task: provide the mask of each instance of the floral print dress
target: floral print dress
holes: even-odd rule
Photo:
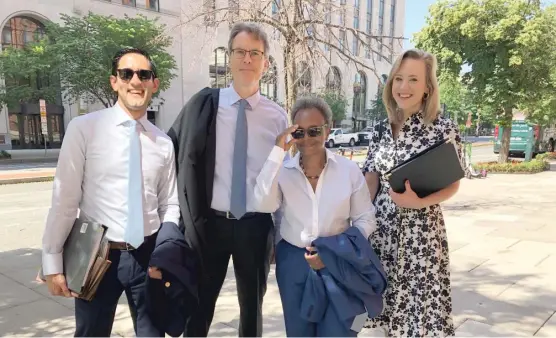
[[[378,228],[370,238],[371,243],[381,260],[388,277],[389,284],[385,296],[385,305],[383,313],[378,317],[369,320],[366,327],[384,329],[389,336],[408,336],[412,337],[433,336],[454,336],[454,328],[451,314],[452,310],[449,263],[449,253],[444,221],[440,205],[434,205],[420,210],[397,207],[389,195],[390,184],[380,175],[381,187],[375,200],[377,224]],[[416,113],[407,119],[399,133],[397,140],[393,139],[391,127],[387,121],[383,122],[382,137],[379,141],[379,125],[376,126],[370,138],[369,150],[364,170],[383,174],[396,165],[450,135],[455,137],[458,151],[461,159],[461,141],[458,130],[451,120],[439,117],[429,125],[425,125],[422,113]]]

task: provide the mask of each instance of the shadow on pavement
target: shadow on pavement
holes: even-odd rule
[[[548,334],[548,330],[556,329],[556,327],[546,327],[544,332],[542,327],[555,314],[556,294],[556,288],[547,288],[544,283],[550,283],[550,279],[546,278],[543,282],[538,273],[523,271],[516,265],[514,272],[501,272],[499,268],[491,269],[488,261],[471,271],[452,271],[452,291],[454,322],[458,330],[459,335],[484,336],[508,336],[523,335],[528,336]]]
[[[59,297],[50,295],[45,284],[38,283],[35,279],[41,262],[41,250],[33,248],[0,252],[0,336],[73,336],[75,327],[74,310],[74,300],[70,298]],[[120,299],[114,323],[113,335],[129,336],[133,334],[132,322],[129,316],[127,301],[124,294]]]

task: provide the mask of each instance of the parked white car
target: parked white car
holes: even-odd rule
[[[332,148],[338,145],[348,145],[351,147],[355,146],[358,140],[358,133],[345,133],[342,129],[336,128],[332,128],[326,144],[327,148]]]

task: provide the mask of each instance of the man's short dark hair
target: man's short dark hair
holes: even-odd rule
[[[153,72],[154,78],[157,78],[157,73],[156,68],[148,53],[146,51],[139,48],[123,48],[116,53],[112,60],[112,74],[113,76],[117,76],[117,71],[119,63],[121,59],[124,55],[131,54],[139,54],[144,56],[149,62],[150,66],[150,70]]]

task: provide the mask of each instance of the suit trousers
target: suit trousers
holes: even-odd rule
[[[193,312],[186,325],[186,337],[206,337],[213,319],[216,303],[228,270],[229,259],[232,257],[235,274],[238,298],[240,309],[239,336],[256,337],[262,336],[262,304],[267,286],[267,282],[270,266],[270,256],[273,246],[274,235],[273,231],[274,227],[271,215],[262,213],[238,220],[229,219],[212,214],[207,220],[205,232],[207,237],[203,239],[203,267],[202,280],[199,284],[199,309]]]
[[[146,290],[145,286],[148,268],[148,264],[156,242],[156,234],[146,238],[145,242],[137,249],[131,251],[111,249],[109,253],[110,266],[99,285],[94,297],[91,301],[75,298],[76,337],[110,337],[117,305],[121,295],[125,291],[126,296],[130,310],[136,336],[163,337],[164,333],[155,327],[149,318],[146,306]]]
[[[286,329],[286,335],[289,337],[357,337],[357,332],[347,329],[344,324],[340,321],[334,307],[329,304],[322,320],[317,323],[310,322],[301,318],[301,303],[306,281],[310,267],[305,258],[305,248],[300,248],[291,244],[284,240],[280,240],[276,247],[276,275],[283,311]]]

